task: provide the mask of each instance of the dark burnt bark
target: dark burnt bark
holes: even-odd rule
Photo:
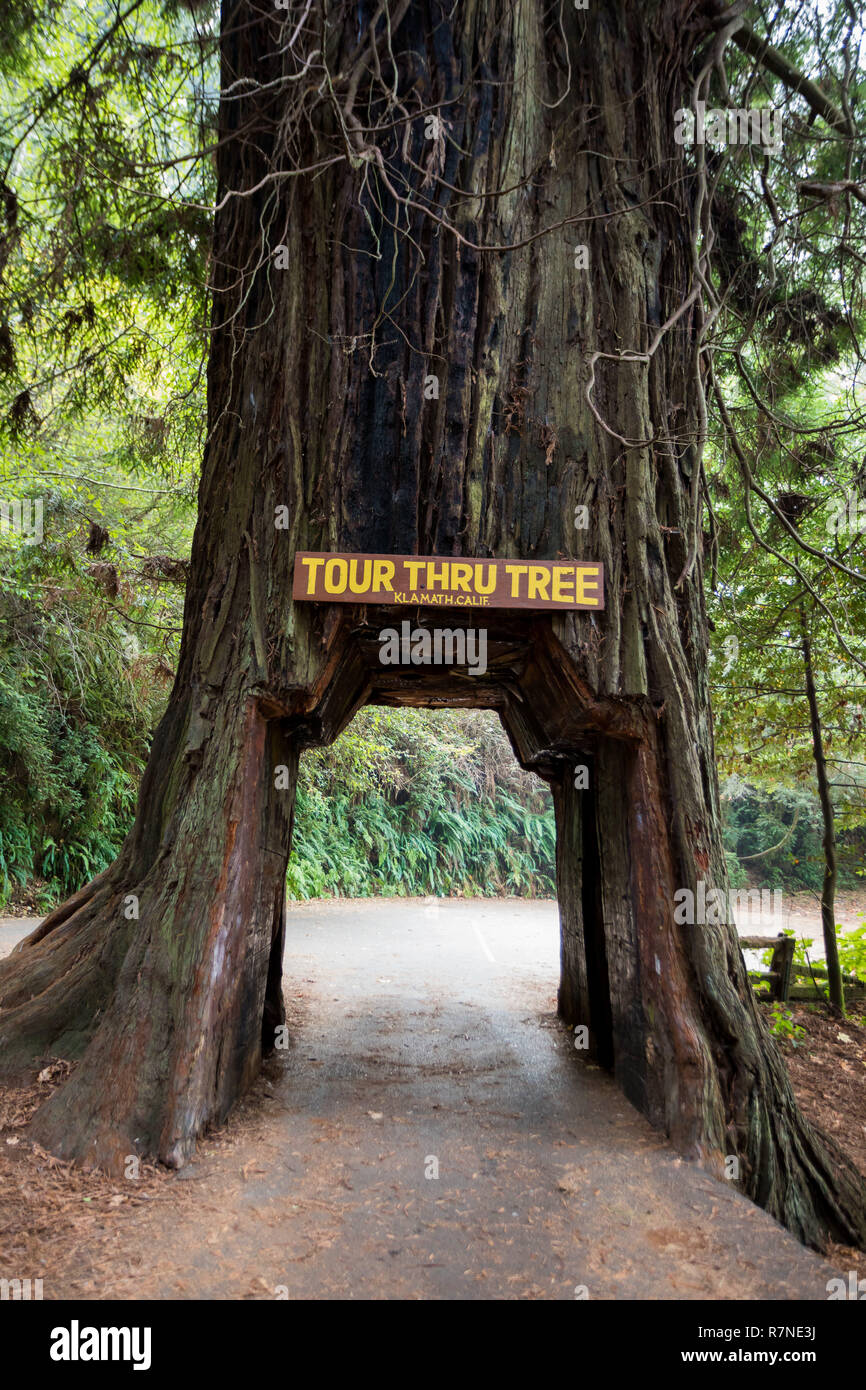
[[[556,786],[565,1017],[585,1024],[629,1096],[686,1151],[718,1169],[729,1152],[741,1157],[744,1189],[806,1239],[866,1240],[866,1206],[858,1177],[810,1131],[795,1107],[782,1062],[756,1013],[733,928],[675,924],[675,890],[726,884],[711,731],[700,558],[680,585],[697,525],[699,408],[694,362],[700,308],[693,298],[649,357],[648,346],[692,290],[691,183],[672,133],[691,58],[708,34],[702,4],[562,6],[556,14],[528,0],[423,0],[392,5],[389,27],[374,6],[282,11],[226,1],[223,17],[221,200],[215,227],[215,311],[209,369],[209,425],[177,680],[145,777],[135,829],[115,867],[0,970],[0,1040],[16,1065],[58,1049],[81,1058],[71,1078],[37,1116],[37,1133],[59,1152],[113,1166],[131,1150],[182,1163],[205,1124],[221,1117],[254,1074],[280,1014],[279,958],[295,767],[302,747],[334,738],[363,702],[486,704],[500,711],[518,756]],[[489,615],[490,672],[480,683],[441,671],[386,675],[375,659],[375,633],[394,613],[291,603],[291,570],[296,549],[603,560],[608,603],[603,614]],[[425,139],[426,114],[446,122],[443,139]],[[590,767],[590,788],[574,789],[575,763]],[[588,506],[589,528],[574,529],[575,506]],[[139,920],[122,915],[128,894],[139,898]],[[575,245],[588,247],[588,270],[575,267]]]

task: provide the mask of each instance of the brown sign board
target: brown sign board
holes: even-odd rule
[[[295,559],[293,599],[312,602],[484,608],[540,609],[549,610],[600,609],[604,608],[604,575],[602,563],[572,560],[530,561],[432,556],[298,552]]]

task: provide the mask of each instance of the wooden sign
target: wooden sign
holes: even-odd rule
[[[304,601],[365,604],[572,610],[604,608],[603,564],[573,560],[531,561],[366,554],[337,554],[326,552],[297,552],[294,569],[293,598]]]

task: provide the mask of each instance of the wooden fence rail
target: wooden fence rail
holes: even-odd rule
[[[757,973],[759,979],[767,979],[771,982],[770,997],[775,1000],[786,1002],[789,997],[793,967],[793,959],[796,942],[794,938],[780,934],[777,938],[754,937],[740,937],[740,948],[766,949],[772,946],[773,950],[769,971]]]
[[[770,999],[786,1002],[790,999],[814,999],[823,997],[817,983],[818,979],[827,980],[827,968],[820,965],[803,965],[794,963],[795,938],[780,934],[776,939],[759,936],[740,936],[739,940],[741,948],[762,949],[773,948],[769,971],[750,971],[753,979],[768,980],[771,986],[769,994]],[[843,973],[842,978],[847,1000],[866,997],[866,983],[854,975]],[[797,977],[813,981],[812,988],[796,985]]]

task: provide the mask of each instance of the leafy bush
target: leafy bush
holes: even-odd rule
[[[777,1000],[771,1007],[771,1014],[770,1031],[778,1041],[790,1043],[791,1047],[796,1048],[805,1037],[805,1029],[801,1026],[794,1024],[792,1013]]]
[[[544,783],[519,768],[496,715],[486,713],[365,709],[332,748],[305,754],[301,763],[292,851],[287,882],[290,895],[301,898],[330,894],[356,896],[378,894],[555,895],[555,829],[551,797]]]
[[[737,862],[738,881],[732,878],[732,887],[744,887],[747,880],[759,881],[762,886],[798,891],[807,888],[820,890],[824,871],[822,843],[823,828],[817,795],[813,788],[776,786],[770,789],[749,784],[737,777],[730,777],[723,786],[722,805],[724,842],[730,869],[732,855]],[[857,827],[841,831],[838,838],[839,887],[847,889],[859,886],[857,872],[862,860],[862,835]],[[769,855],[762,852],[784,840],[782,846]]]
[[[866,981],[866,917],[860,917],[863,925],[844,934],[838,928],[838,952],[841,969],[844,973],[856,975],[858,979]]]
[[[735,853],[731,849],[726,849],[725,853],[727,864],[728,875],[730,888],[735,891],[746,886],[748,882],[748,877],[745,871],[741,865]]]
[[[93,597],[85,588],[72,586],[63,593],[48,585],[36,601],[36,576],[47,564],[45,556],[32,551],[8,569],[0,594],[0,770],[5,792],[0,809],[0,907],[15,888],[37,875],[47,882],[42,896],[49,902],[71,893],[113,861],[133,818],[138,780],[147,754],[150,730],[163,693],[123,651],[121,623],[97,622]]]

